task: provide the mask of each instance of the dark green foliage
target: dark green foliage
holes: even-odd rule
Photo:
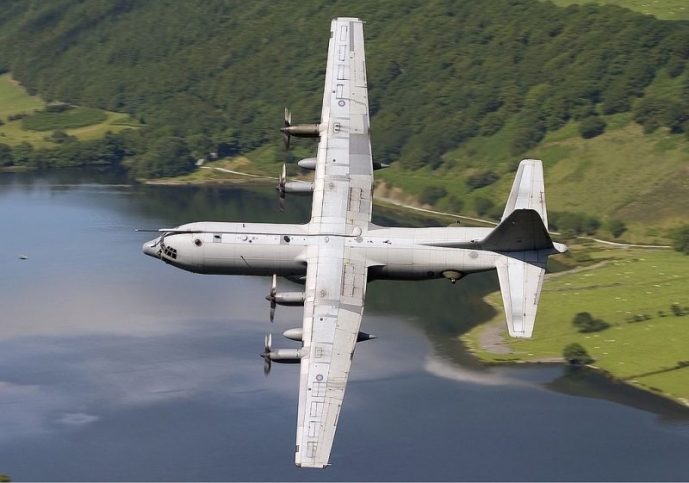
[[[0,143],[0,166],[9,166],[13,164],[12,152],[11,147],[5,144]]]
[[[582,345],[578,343],[571,343],[564,347],[563,353],[563,357],[569,364],[578,366],[590,364],[594,362],[594,360],[588,353]]]
[[[586,312],[581,312],[576,314],[573,320],[573,324],[576,329],[580,332],[587,333],[600,331],[608,328],[610,324],[602,320],[598,319],[594,319],[590,313]]]
[[[600,226],[600,220],[593,216],[590,216],[583,213],[563,212],[553,212],[549,214],[549,222],[552,229],[559,231],[565,236],[569,237],[581,235],[591,235],[595,233]]]
[[[672,245],[674,249],[682,253],[689,255],[689,225],[685,225],[675,230],[672,234]]]
[[[497,181],[500,177],[498,174],[490,170],[486,170],[471,175],[467,178],[466,183],[467,187],[472,190],[484,187],[489,185]]]
[[[681,316],[685,315],[685,313],[680,305],[676,303],[675,303],[671,305],[671,312],[676,316]]]
[[[142,178],[167,177],[183,174],[189,172],[195,168],[195,161],[190,152],[185,142],[182,138],[171,136],[166,136],[158,140],[142,155],[135,158],[130,166],[135,175]]]
[[[76,137],[69,135],[63,130],[56,130],[47,138],[51,141],[59,144],[67,142],[71,142],[76,141]]]
[[[672,132],[676,133],[685,132],[689,118],[689,98],[683,105],[672,99],[651,97],[647,97],[639,101],[633,112],[634,120],[643,126],[646,134],[654,131],[661,126],[669,128]]]
[[[582,137],[588,139],[595,137],[601,134],[605,131],[606,123],[601,117],[597,116],[591,116],[582,120],[579,124],[579,132]]]
[[[462,212],[464,205],[464,201],[456,196],[451,194],[448,199],[448,203],[447,208],[450,212],[456,214]]]
[[[0,483],[7,483],[11,482],[11,478],[7,475],[4,474],[0,474]]]
[[[606,228],[612,234],[614,238],[620,237],[627,229],[626,224],[622,221],[618,219],[610,219],[606,224]]]
[[[424,188],[419,196],[419,201],[423,204],[433,205],[442,198],[447,195],[447,191],[442,187],[428,186]]]
[[[117,165],[127,156],[134,154],[132,148],[127,145],[126,138],[109,134],[99,140],[76,142],[69,135],[62,144],[55,148],[34,150],[30,144],[22,143],[12,149],[11,165],[39,167],[72,167],[92,165]]]
[[[102,111],[98,109],[86,108],[78,108],[76,109],[70,109],[54,111],[45,110],[37,112],[22,119],[22,127],[29,130],[42,131],[61,129],[78,128],[100,123],[106,119],[106,114]]]
[[[480,216],[486,215],[488,213],[495,207],[495,203],[491,200],[487,198],[481,197],[476,197],[474,200],[474,206],[476,213]]]
[[[52,0],[48,2],[5,2],[0,14],[0,68],[10,67],[13,75],[32,91],[52,100],[125,112],[145,121],[141,150],[149,150],[163,136],[184,137],[196,157],[209,149],[209,138],[217,151],[245,152],[269,143],[278,143],[282,106],[291,106],[297,123],[318,119],[329,20],[343,12],[366,19],[367,59],[375,159],[382,162],[399,161],[407,169],[441,165],[445,153],[475,136],[491,135],[505,128],[511,152],[516,156],[536,145],[549,130],[557,129],[570,119],[585,120],[602,107],[603,113],[627,112],[660,68],[666,67],[672,76],[680,74],[689,56],[689,30],[684,22],[665,22],[611,6],[575,5],[565,8],[534,0],[448,1],[428,2],[308,1],[284,3],[258,0],[249,4],[219,0],[191,0],[173,4],[152,0],[116,0],[108,1]],[[681,100],[675,118],[687,112]]]

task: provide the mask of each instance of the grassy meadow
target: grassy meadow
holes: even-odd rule
[[[101,138],[108,132],[115,132],[140,125],[130,118],[127,114],[77,106],[72,109],[62,112],[45,112],[46,102],[36,96],[29,95],[25,89],[13,80],[10,74],[2,74],[0,78],[0,119],[4,124],[0,126],[0,142],[12,146],[27,142],[35,147],[48,147],[56,145],[47,138],[53,130],[62,130],[80,140],[89,140]],[[7,118],[19,114],[26,114],[23,118],[11,121]]]
[[[579,342],[595,360],[594,366],[630,383],[670,397],[689,405],[689,257],[668,249],[625,249],[576,247],[573,254],[586,262],[589,266],[549,276],[544,284],[533,339],[510,339],[506,332],[501,298],[498,292],[488,296],[499,312],[493,320],[474,329],[462,338],[481,359],[491,362],[561,360],[563,348],[571,342]],[[588,312],[610,324],[610,328],[594,333],[578,333],[571,323],[578,312]],[[671,308],[676,303],[686,315],[675,316]],[[485,343],[497,334],[498,339],[489,344]]]
[[[577,4],[594,3],[615,5],[649,15],[652,15],[660,19],[667,20],[689,20],[689,3],[685,0],[585,0],[587,1],[577,0],[550,0],[557,5],[562,6],[567,6],[573,4]]]

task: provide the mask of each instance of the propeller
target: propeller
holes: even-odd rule
[[[283,165],[276,189],[278,191],[279,199],[279,205],[280,211],[284,211],[285,207],[285,198],[286,192],[285,187],[287,179],[286,166],[285,162]]]
[[[269,374],[272,366],[272,362],[270,356],[272,345],[272,334],[269,333],[265,336],[264,341],[264,352],[260,355],[264,360],[264,374],[267,375]]]
[[[270,322],[273,323],[275,314],[276,307],[277,281],[277,275],[273,273],[271,289],[270,290],[269,295],[265,296],[266,300],[270,302]]]
[[[283,135],[283,140],[285,149],[289,151],[290,143],[290,135],[287,129],[291,126],[292,116],[290,111],[285,107],[284,112],[284,126],[281,130]]]

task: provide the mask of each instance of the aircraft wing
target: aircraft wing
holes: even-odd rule
[[[320,128],[320,139],[315,173],[311,224],[315,230],[327,233],[350,234],[357,225],[367,226],[371,218],[373,170],[369,132],[369,114],[363,33],[363,21],[353,18],[340,18],[332,20]]]
[[[363,312],[367,277],[366,261],[352,258],[342,238],[332,237],[326,245],[313,247],[308,257],[303,325],[303,346],[300,367],[300,382],[295,463],[299,466],[321,468],[327,465],[334,437]]]
[[[300,385],[295,463],[299,466],[321,468],[328,463],[363,312],[367,277],[366,261],[355,257],[346,244],[367,229],[371,218],[372,163],[369,133],[369,122],[362,21],[354,18],[339,18],[332,21],[327,64],[310,229],[313,234],[320,234],[319,242],[308,248],[302,340],[303,344],[300,368]]]

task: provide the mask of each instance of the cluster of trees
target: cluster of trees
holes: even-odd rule
[[[590,364],[594,362],[594,359],[590,356],[586,350],[581,344],[577,343],[571,343],[564,347],[563,356],[566,361],[570,364],[576,366],[580,366]]]
[[[689,31],[682,22],[663,22],[616,7],[588,5],[564,8],[535,0],[493,0],[486,2],[459,0],[379,2],[351,0],[346,3],[347,13],[365,18],[372,127],[375,131],[374,156],[381,162],[399,161],[407,169],[442,165],[443,154],[474,137],[505,131],[515,157],[539,142],[545,134],[572,120],[579,121],[582,137],[593,137],[606,128],[600,115],[631,111],[645,129],[666,125],[677,131],[685,129],[689,111],[689,94],[677,99],[646,99],[633,107],[660,68],[675,76],[681,75],[689,58]],[[195,156],[204,146],[228,143],[230,151],[245,152],[269,143],[277,143],[283,105],[289,105],[300,122],[319,118],[328,20],[343,11],[344,1],[327,3],[317,0],[283,4],[260,0],[247,4],[217,0],[191,0],[170,5],[153,0],[115,0],[109,1],[53,0],[49,2],[9,2],[0,12],[0,70],[10,69],[18,80],[47,99],[126,112],[145,124],[141,156],[147,172],[160,176],[168,171],[158,155],[144,156],[148,150],[160,152],[159,138],[178,138],[168,154],[187,154],[181,143]],[[479,185],[492,180],[487,176],[471,181]]]

